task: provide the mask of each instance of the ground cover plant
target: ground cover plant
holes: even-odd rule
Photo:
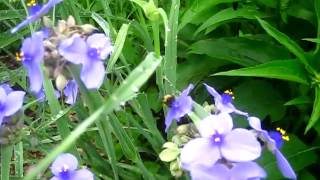
[[[320,0],[127,0],[42,0],[1,0],[0,8],[0,176],[2,180],[21,179],[84,180],[133,179],[181,179],[204,180],[293,179],[314,180],[319,179],[320,115]]]

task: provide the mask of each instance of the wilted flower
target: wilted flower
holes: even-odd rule
[[[59,53],[67,60],[75,64],[81,64],[82,66],[80,77],[88,89],[94,89],[99,88],[102,84],[105,75],[105,71],[104,64],[102,60],[106,59],[111,53],[113,48],[109,38],[103,34],[99,33],[91,34],[85,41],[79,34],[75,34],[70,38],[62,41],[59,46]]]
[[[194,88],[193,84],[190,84],[181,94],[180,96],[173,100],[169,102],[168,103],[169,109],[165,118],[165,123],[166,127],[165,130],[166,132],[169,128],[171,124],[173,119],[175,119],[178,121],[180,121],[180,117],[181,118],[190,112],[191,112],[192,108],[192,99],[189,95],[190,91]]]
[[[215,105],[216,109],[220,112],[233,113],[233,112],[238,114],[241,115],[247,116],[248,114],[248,113],[240,111],[241,110],[236,109],[232,103],[233,99],[233,95],[231,91],[226,91],[221,95],[212,87],[206,84],[204,84],[208,92],[214,97]]]
[[[74,155],[67,153],[63,154],[62,154],[56,158],[51,167],[51,171],[54,176],[50,179],[53,180],[94,180],[94,176],[88,169],[84,168],[77,170],[78,165],[78,161]]]
[[[78,92],[78,86],[75,80],[69,80],[64,90],[64,93],[67,98],[65,101],[67,104],[75,104]]]
[[[45,4],[41,7],[36,3],[36,0],[31,0],[29,1],[31,2],[27,3],[29,15],[25,20],[20,23],[15,27],[11,30],[11,33],[15,33],[16,32],[23,27],[29,24],[34,22],[44,15],[47,14],[50,9],[57,4],[63,1],[64,0],[50,0]]]
[[[27,70],[30,84],[30,88],[33,93],[39,93],[42,87],[43,82],[43,78],[40,65],[43,60],[44,54],[43,40],[43,36],[42,32],[37,32],[32,34],[32,36],[24,40],[22,45],[21,52],[17,54],[17,60],[23,61],[22,62],[24,66]]]
[[[211,115],[199,122],[198,129],[202,137],[193,139],[186,144],[183,148],[181,152],[181,159],[182,165],[185,169],[190,170],[193,166],[197,165],[201,165],[209,167],[216,163],[219,159],[223,158],[229,161],[236,162],[240,162],[251,161],[256,159],[260,156],[261,152],[261,148],[260,144],[253,133],[246,129],[239,128],[233,129],[233,124],[231,116],[227,113],[220,113],[217,115]]]
[[[288,136],[284,133],[282,129],[277,129],[282,132],[277,132],[273,131],[269,132],[266,131],[261,128],[261,122],[259,118],[255,117],[249,117],[248,120],[251,127],[259,133],[258,136],[259,136],[261,140],[265,142],[268,149],[275,155],[277,162],[278,167],[280,170],[283,176],[290,179],[295,179],[297,178],[295,173],[287,159],[284,156],[279,149],[282,145],[284,140],[288,140]]]
[[[9,117],[13,115],[21,109],[23,103],[24,95],[25,97],[25,92],[21,91],[12,91],[10,87],[10,89],[5,88],[8,86],[3,86],[5,87],[4,89],[1,85],[0,88],[0,127],[5,117]]]
[[[192,168],[190,172],[191,174],[192,180],[254,180],[258,180],[267,176],[266,173],[257,163],[253,162],[242,162],[240,163],[235,163],[230,166],[232,166],[231,168],[221,163],[216,163],[216,164],[209,167],[203,166],[196,166]]]

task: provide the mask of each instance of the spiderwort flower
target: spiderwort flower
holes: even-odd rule
[[[34,93],[39,93],[42,87],[43,78],[42,75],[40,65],[43,60],[44,55],[43,36],[42,32],[37,32],[32,34],[32,36],[24,40],[22,45],[21,52],[17,54],[17,60],[22,62],[25,68],[27,69],[29,78],[30,86],[30,90]]]
[[[280,170],[283,176],[290,179],[297,179],[296,175],[290,164],[286,158],[284,156],[279,149],[282,145],[284,140],[289,140],[289,138],[286,134],[283,129],[279,128],[277,128],[279,132],[274,131],[268,132],[267,131],[262,129],[261,126],[261,122],[259,118],[255,117],[248,117],[249,124],[252,128],[258,132],[258,136],[265,142],[268,149],[275,155],[277,162],[278,167]]]
[[[54,176],[50,179],[53,180],[94,180],[94,176],[93,175],[88,169],[84,168],[77,170],[78,165],[78,161],[74,155],[67,153],[63,154],[62,154],[56,158],[51,167],[51,171]]]
[[[78,86],[75,80],[69,80],[64,90],[64,93],[67,98],[65,102],[68,104],[72,105],[75,104],[78,92]]]
[[[248,113],[240,111],[241,110],[236,109],[232,103],[233,99],[233,93],[229,90],[226,91],[221,95],[212,87],[206,84],[204,84],[208,92],[214,97],[215,105],[216,109],[220,111],[221,112],[232,113],[234,112],[240,115],[247,116],[248,114]]]
[[[50,0],[45,4],[41,7],[36,3],[36,0],[30,0],[29,4],[28,2],[27,4],[28,8],[29,16],[15,27],[11,30],[11,33],[15,33],[16,32],[25,26],[36,21],[42,16],[48,13],[49,10],[54,6],[59,3],[63,1],[64,0]]]
[[[227,113],[220,113],[216,115],[211,115],[199,122],[198,130],[199,130],[201,137],[193,139],[186,144],[181,151],[181,157],[182,167],[188,170],[192,168],[192,166],[197,165],[201,165],[209,167],[216,163],[219,159],[223,158],[229,161],[236,162],[240,162],[251,161],[256,159],[260,156],[261,152],[261,148],[260,144],[253,133],[246,129],[239,128],[233,129],[233,124],[231,116]]]
[[[17,112],[21,109],[23,103],[24,95],[25,97],[25,92],[21,91],[13,91],[10,89],[6,89],[1,86],[0,87],[0,127],[2,123],[4,118],[7,117],[14,115]]]
[[[169,109],[165,118],[165,127],[166,125],[165,131],[167,132],[171,124],[173,119],[175,119],[179,122],[181,118],[190,112],[191,112],[192,108],[192,99],[189,95],[190,91],[194,88],[193,84],[190,84],[181,94],[180,96],[170,102],[169,103]]]
[[[261,178],[266,178],[266,173],[257,163],[253,162],[243,162],[239,163],[235,163],[230,166],[232,166],[231,168],[221,163],[217,163],[214,165],[209,167],[203,166],[196,166],[192,168],[190,172],[191,174],[192,180],[254,180],[258,180]]]
[[[61,42],[59,46],[59,53],[67,60],[75,64],[80,64],[82,65],[80,77],[88,89],[94,89],[98,88],[102,85],[105,74],[105,70],[103,60],[107,58],[111,53],[113,48],[110,41],[110,38],[101,33],[96,33],[91,35],[85,40],[81,38],[79,34],[75,34],[71,37]]]

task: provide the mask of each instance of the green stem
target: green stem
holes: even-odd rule
[[[160,44],[159,29],[159,23],[157,22],[152,22],[153,37],[154,41],[154,49],[155,53],[158,58],[161,56],[160,49]]]
[[[13,145],[7,145],[3,146],[2,144],[1,149],[1,180],[9,180],[10,178],[10,163],[12,155]]]

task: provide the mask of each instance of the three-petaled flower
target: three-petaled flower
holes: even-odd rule
[[[106,59],[110,54],[112,52],[113,48],[111,44],[110,38],[101,33],[96,33],[89,36],[86,40],[81,37],[77,34],[75,34],[71,37],[61,42],[59,46],[59,52],[66,60],[75,64],[82,64],[81,74],[80,75],[81,79],[88,89],[95,89],[99,88],[102,84],[104,79],[105,73],[104,63],[102,60]]]
[[[17,60],[21,60],[28,73],[29,81],[30,85],[30,89],[33,93],[37,94],[41,91],[43,82],[43,78],[41,70],[41,64],[43,60],[44,54],[43,37],[43,33],[41,32],[35,32],[37,33],[33,33],[31,37],[27,38],[24,40],[21,48],[21,52],[17,54]]]
[[[21,91],[14,91],[9,87],[6,85],[2,85],[4,86],[0,86],[0,127],[2,123],[4,119],[4,118],[9,117],[13,115],[21,109],[23,103],[24,95],[25,97],[25,92]]]
[[[15,27],[11,30],[11,33],[15,33],[16,32],[25,26],[36,21],[42,16],[48,13],[51,8],[57,4],[63,1],[64,0],[50,0],[45,4],[43,6],[39,6],[36,2],[35,0],[32,0],[28,3],[27,4],[28,8],[29,16]]]
[[[220,113],[216,115],[211,115],[204,119],[199,122],[198,129],[200,133],[201,137],[193,139],[186,144],[181,151],[181,156],[180,156],[183,168],[190,170],[193,166],[198,165],[209,167],[213,166],[219,159],[224,159],[228,161],[235,162],[242,162],[251,161],[256,159],[260,156],[261,152],[261,148],[260,144],[253,133],[246,129],[239,128],[233,129],[233,122],[231,116],[227,113]]]
[[[283,176],[290,179],[297,179],[296,175],[290,164],[286,158],[284,156],[279,149],[282,146],[283,142],[282,134],[272,131],[273,132],[268,132],[265,130],[261,128],[261,122],[259,118],[255,117],[248,117],[248,121],[250,126],[255,130],[258,132],[258,136],[265,142],[268,149],[275,155],[277,162],[278,167],[280,170]]]
[[[74,155],[67,153],[58,156],[54,162],[53,162],[51,168],[50,166],[51,171],[54,176],[49,180],[94,180],[94,176],[88,169],[84,168],[77,170],[78,165],[78,161]]]
[[[219,112],[233,113],[233,112],[240,115],[247,116],[248,114],[248,113],[240,111],[241,110],[236,109],[232,102],[233,100],[232,93],[231,95],[230,91],[227,91],[221,95],[212,87],[206,84],[204,84],[207,90],[214,98],[215,103],[215,107],[218,111]]]
[[[165,127],[166,125],[165,131],[168,131],[173,119],[175,119],[178,121],[180,121],[180,117],[181,118],[190,112],[191,112],[192,108],[192,99],[189,95],[190,91],[194,88],[193,84],[190,84],[181,94],[181,95],[169,103],[169,109],[165,118]]]

